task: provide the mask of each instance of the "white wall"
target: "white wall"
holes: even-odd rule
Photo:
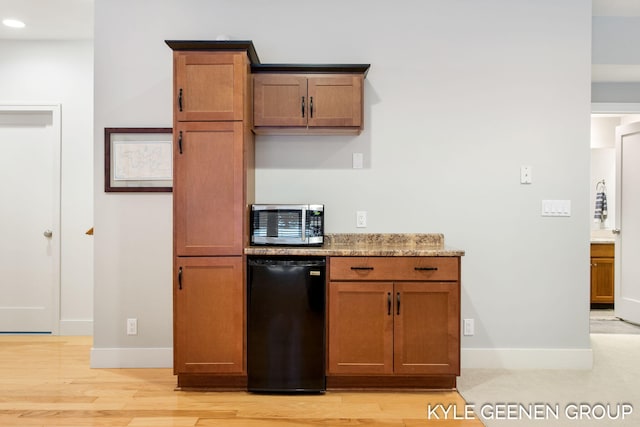
[[[0,55],[2,62],[0,69],[0,104],[60,104],[62,121],[61,168],[61,282],[60,335],[84,334],[91,335],[93,326],[93,238],[84,234],[93,224],[93,146],[92,142],[93,108],[93,46],[91,41],[14,41],[0,40]]]
[[[590,146],[592,149],[597,148],[615,148],[615,128],[621,124],[621,115],[606,115],[593,115],[591,121],[591,127]]]
[[[476,336],[462,338],[464,366],[588,366],[590,362],[588,313],[589,253],[589,163],[591,4],[582,0],[555,1],[487,0],[477,2],[443,0],[384,2],[326,0],[320,8],[317,3],[282,0],[277,2],[216,0],[152,1],[96,0],[95,71],[95,207],[96,217],[94,366],[144,365],[142,358],[157,354],[154,364],[171,363],[171,195],[106,195],[102,190],[102,133],[105,126],[171,126],[171,52],[163,39],[213,39],[220,34],[253,41],[263,63],[372,63],[365,89],[365,131],[358,137],[257,137],[257,201],[318,201],[327,205],[327,232],[356,232],[355,210],[368,210],[369,232],[443,232],[449,245],[464,249],[462,316],[476,319]],[[571,218],[544,218],[540,216],[541,199],[571,199]],[[125,336],[125,317],[139,318],[139,336]],[[533,185],[519,183],[520,164],[533,166]],[[351,152],[365,152],[365,169],[350,170]]]
[[[620,120],[620,124],[624,125],[637,122],[640,121],[640,114],[627,114],[622,116]]]
[[[637,103],[640,99],[640,84],[637,74],[637,68],[640,63],[640,50],[636,47],[636,42],[640,36],[640,16],[593,16],[592,61],[594,67],[594,82],[592,86],[592,102],[607,103]],[[605,78],[600,77],[600,73],[609,69],[609,77]],[[594,5],[594,13],[599,13],[600,8]],[[618,71],[611,73],[616,67]],[[631,81],[624,81],[625,77]],[[624,67],[620,70],[621,65],[629,67]],[[607,9],[611,9],[611,3]]]
[[[603,222],[592,222],[591,230],[591,238],[597,238],[604,237],[613,239],[610,229],[615,228],[616,206],[616,127],[622,125],[640,121],[640,114],[593,114],[591,121],[591,163],[590,200],[594,210],[597,185],[601,180],[605,180],[608,206],[608,218]]]
[[[591,119],[591,136],[590,199],[592,206],[592,211],[589,211],[591,223],[591,237],[614,237],[609,230],[614,227],[615,219],[615,161],[615,128],[621,124],[622,117],[618,115],[593,115]],[[605,180],[605,185],[608,205],[608,216],[604,222],[594,222],[593,217],[595,210],[595,199],[599,181]]]

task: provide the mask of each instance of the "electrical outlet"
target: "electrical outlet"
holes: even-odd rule
[[[520,176],[520,183],[523,184],[531,184],[532,182],[532,167],[530,166],[522,165],[520,171],[521,175]]]
[[[463,335],[468,336],[473,336],[475,332],[474,329],[474,319],[463,319]]]
[[[137,330],[137,319],[135,318],[128,318],[127,321],[127,335],[137,335],[138,331]]]
[[[365,211],[357,211],[356,214],[356,227],[360,228],[364,228],[367,227],[367,212]]]
[[[364,160],[363,153],[358,153],[354,152],[352,155],[352,167],[355,169],[362,169]]]

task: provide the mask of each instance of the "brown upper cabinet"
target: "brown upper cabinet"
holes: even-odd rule
[[[186,50],[174,52],[174,111],[175,121],[242,121],[245,117],[245,105],[249,98],[245,84],[250,72],[246,51],[196,51]]]
[[[338,66],[320,68],[311,66],[301,66],[289,68],[282,66],[278,69],[265,66],[253,66],[253,122],[255,133],[282,134],[359,134],[363,127],[363,90],[364,78],[369,65],[347,68],[350,72],[338,71],[346,69]],[[317,73],[304,73],[308,69],[324,71]],[[294,69],[298,72],[286,72]]]

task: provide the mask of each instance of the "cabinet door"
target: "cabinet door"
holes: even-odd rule
[[[205,257],[177,258],[175,268],[174,291],[174,373],[244,373],[244,280],[242,256],[209,258]]]
[[[394,372],[398,374],[452,374],[459,375],[459,347],[460,337],[459,314],[460,299],[457,282],[399,282],[395,284],[394,294],[396,315],[394,325]]]
[[[591,303],[614,303],[614,258],[591,258]]]
[[[254,126],[283,126],[306,127],[308,114],[307,79],[300,76],[281,74],[257,74],[253,76],[254,88]]]
[[[243,108],[245,96],[248,67],[248,59],[245,52],[174,52],[174,91],[174,109],[176,121],[210,121],[243,120]]]
[[[243,247],[243,239],[244,209],[243,126],[243,122],[179,122],[174,130],[174,231],[175,253],[179,255],[242,255]]]
[[[328,370],[329,374],[389,374],[393,372],[393,300],[393,284],[381,282],[331,282],[329,286],[329,303]]]
[[[308,81],[309,111],[309,118],[308,123],[309,127],[362,127],[363,95],[363,77],[359,75],[337,75],[326,77],[309,77]]]

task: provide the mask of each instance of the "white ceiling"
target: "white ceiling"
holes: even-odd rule
[[[592,67],[592,82],[640,82],[640,65],[634,64],[594,64]],[[640,0],[592,0],[592,16],[609,16],[632,17],[640,16]]]
[[[22,29],[12,29],[0,24],[0,39],[26,39],[30,40],[41,39],[67,40],[72,39],[92,39],[94,28],[94,0],[0,0],[0,20],[7,18],[14,18],[19,19],[26,23],[26,27]],[[628,81],[640,82],[640,65],[594,65],[592,71],[592,80],[596,82],[613,82]],[[593,0],[593,16],[640,16],[640,0]]]
[[[0,20],[7,18],[16,18],[26,22],[26,28],[18,30],[0,25],[0,39],[88,39],[93,38],[94,8],[94,0],[0,0]],[[593,0],[593,16],[640,16],[640,0]]]
[[[640,1],[636,0],[592,0],[592,12],[593,16],[640,16]]]
[[[94,27],[94,0],[0,0],[0,21],[9,18],[19,19],[26,24],[25,28],[17,29],[10,28],[0,24],[0,39],[49,39],[63,40],[74,39],[92,39]]]

